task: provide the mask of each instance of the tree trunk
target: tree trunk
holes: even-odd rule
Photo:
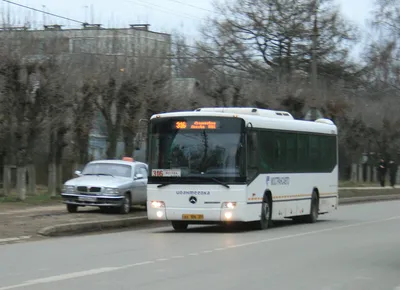
[[[27,167],[25,166],[18,166],[17,169],[17,184],[16,188],[17,192],[17,196],[19,200],[24,201],[26,198],[26,191],[27,189],[26,184],[27,186],[26,179]]]
[[[35,142],[37,138],[38,128],[38,124],[37,126],[36,122],[31,122],[29,125],[29,131],[27,143],[27,161],[28,183],[28,187],[27,191],[29,195],[35,195],[36,193],[36,169],[34,164],[34,160]]]
[[[89,160],[89,156],[88,152],[89,146],[89,140],[88,136],[81,136],[80,140],[78,142],[78,161],[77,159],[78,164],[86,164]],[[80,169],[82,169],[81,167]]]
[[[61,193],[63,188],[63,179],[62,172],[63,174],[62,168],[62,164],[56,164],[56,181],[57,179],[56,189],[57,193]]]
[[[128,157],[133,157],[134,149],[134,135],[132,131],[128,129],[125,129],[124,132],[124,151],[125,151],[124,155]]]
[[[4,165],[3,170],[3,194],[4,196],[8,196],[11,194],[12,184],[12,166],[8,165]]]
[[[6,125],[9,129],[9,131],[5,137],[5,150],[6,152],[4,160],[3,183],[3,193],[5,196],[9,196],[13,187],[12,180],[12,169],[15,164],[15,145],[14,147],[15,141],[15,123],[11,115],[6,119]]]
[[[27,168],[28,172],[28,195],[35,195],[36,193],[36,169],[34,164],[29,164]]]
[[[62,168],[62,163],[63,151],[67,144],[64,140],[65,135],[68,131],[68,128],[63,124],[58,128],[56,136],[55,161],[56,169],[55,167],[56,173],[56,192],[61,193],[63,185]]]
[[[56,134],[53,130],[53,128],[50,128],[50,136],[48,162],[48,191],[51,197],[55,197],[57,194],[57,185],[56,154]]]
[[[17,160],[17,196],[19,200],[25,200],[26,198],[27,184],[26,179],[27,165],[27,137],[24,128],[24,124],[21,122],[19,126],[16,140],[18,145],[16,158]]]
[[[117,154],[117,147],[118,143],[119,131],[111,125],[111,127],[108,127],[108,138],[107,157],[109,159],[115,159]]]
[[[51,197],[53,197],[57,196],[57,185],[56,187],[57,181],[57,171],[56,164],[53,162],[48,165],[48,191]]]

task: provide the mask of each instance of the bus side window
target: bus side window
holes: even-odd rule
[[[253,131],[250,131],[247,136],[247,164],[248,176],[251,180],[257,173],[258,169],[257,148],[257,132]]]
[[[273,167],[274,153],[274,144],[273,133],[268,131],[260,131],[258,137],[258,146],[259,150],[258,152],[259,168],[261,173],[270,173]]]

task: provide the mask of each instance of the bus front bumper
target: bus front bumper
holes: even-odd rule
[[[246,216],[245,207],[238,202],[234,208],[188,208],[160,207],[156,208],[149,202],[147,206],[147,215],[149,220],[157,220],[164,221],[168,220],[173,221],[185,221],[189,223],[218,222],[246,222]]]

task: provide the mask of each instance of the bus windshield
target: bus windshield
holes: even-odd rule
[[[197,181],[206,181],[207,177],[214,178],[226,182],[245,182],[244,121],[238,118],[207,117],[175,117],[171,118],[152,119],[150,127],[149,145],[149,155],[150,177],[149,182],[154,181],[159,182],[177,178],[194,179]]]

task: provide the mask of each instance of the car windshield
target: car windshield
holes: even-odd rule
[[[186,117],[184,118],[171,118],[154,121],[151,126],[149,164],[151,177],[165,179],[169,177],[190,177],[194,178],[199,177],[205,178],[210,177],[225,181],[238,181],[243,178],[245,174],[244,165],[243,129],[244,123],[242,119],[234,118],[215,118],[209,119],[200,118]]]
[[[82,173],[84,175],[107,175],[114,176],[127,177],[131,177],[131,166],[122,164],[104,163],[89,163],[84,169]]]

